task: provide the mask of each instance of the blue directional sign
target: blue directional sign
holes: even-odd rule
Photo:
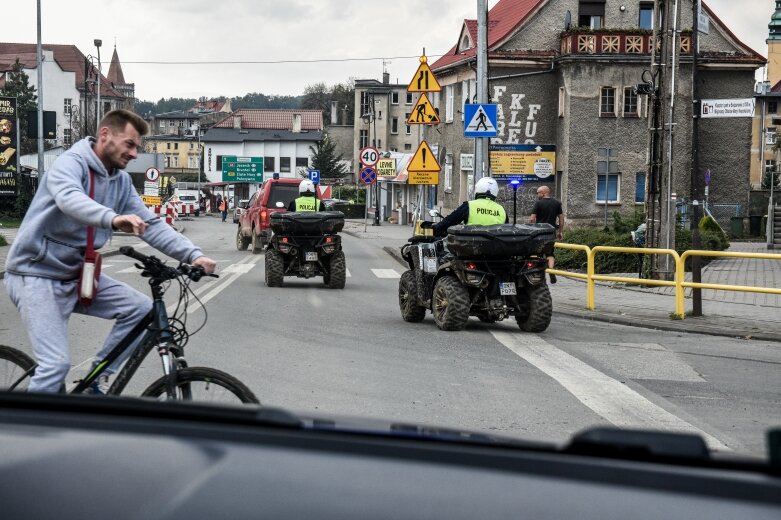
[[[319,184],[320,178],[320,171],[318,170],[309,170],[308,173],[308,178],[315,184]]]
[[[360,172],[360,178],[363,183],[367,185],[375,182],[377,178],[376,170],[370,167],[365,167]]]
[[[497,137],[497,104],[464,104],[464,137]]]

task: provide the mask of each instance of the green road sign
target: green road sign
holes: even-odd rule
[[[223,156],[222,163],[222,182],[238,182],[263,183],[263,157],[249,157]]]

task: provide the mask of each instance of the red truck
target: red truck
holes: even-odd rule
[[[236,241],[237,250],[244,251],[251,244],[253,254],[261,253],[271,238],[270,219],[271,213],[285,211],[290,203],[298,197],[298,187],[302,179],[276,178],[265,180],[260,188],[250,199],[246,208],[239,217]]]

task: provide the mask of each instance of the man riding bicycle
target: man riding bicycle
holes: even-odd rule
[[[102,247],[111,237],[113,230],[133,233],[163,253],[183,262],[201,267],[209,274],[215,270],[216,264],[188,239],[161,220],[143,204],[125,168],[129,161],[136,158],[142,137],[149,132],[148,124],[136,114],[125,110],[115,110],[106,114],[100,123],[97,138],[86,137],[60,156],[41,178],[39,187],[25,216],[8,255],[4,281],[8,294],[20,313],[27,330],[38,365],[28,391],[55,392],[64,390],[64,381],[71,366],[68,337],[68,321],[73,312],[117,321],[96,357],[95,365],[151,310],[152,299],[127,285],[104,275],[100,276],[96,294],[88,305],[79,302],[79,276],[88,244],[88,228],[93,228],[95,249]],[[134,350],[130,348],[107,369],[106,374],[114,373]],[[93,393],[105,393],[109,386],[107,375],[101,377],[92,388]]]

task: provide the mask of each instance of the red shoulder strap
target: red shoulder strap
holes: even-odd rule
[[[86,255],[85,255],[87,259],[93,259],[95,255],[94,246],[94,229],[92,226],[88,226],[87,231],[87,244]],[[94,199],[94,171],[89,167],[89,195],[91,199]]]

